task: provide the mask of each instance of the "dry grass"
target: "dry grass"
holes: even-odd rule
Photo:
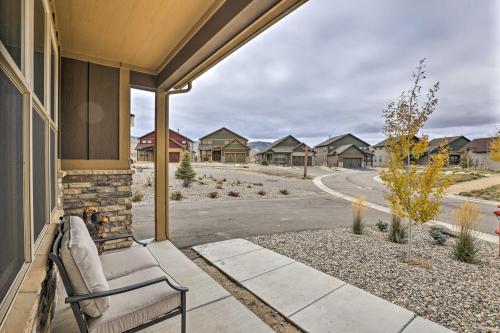
[[[494,185],[483,189],[468,191],[470,192],[462,192],[458,194],[462,196],[463,196],[479,198],[481,199],[495,201],[500,201],[500,185]]]
[[[464,202],[455,212],[454,218],[455,220],[455,225],[459,232],[458,238],[453,247],[453,254],[458,260],[470,263],[473,263],[477,261],[477,253],[479,251],[476,238],[476,229],[479,222],[480,212],[476,206],[468,202]]]
[[[479,173],[473,172],[471,173],[456,173],[449,175],[450,180],[452,185],[453,184],[474,180],[482,178],[486,177],[485,176]]]
[[[358,234],[359,235],[363,233],[364,226],[363,219],[363,213],[365,206],[364,207],[365,200],[364,196],[360,196],[352,203],[353,213],[353,219],[352,230],[354,234]]]

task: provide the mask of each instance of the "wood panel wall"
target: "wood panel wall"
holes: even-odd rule
[[[61,159],[65,160],[118,160],[120,148],[119,132],[120,124],[120,69],[63,57],[61,69]]]

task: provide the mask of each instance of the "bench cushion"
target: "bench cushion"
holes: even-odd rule
[[[99,258],[97,249],[82,219],[76,216],[71,216],[68,222],[68,226],[62,240],[60,251],[61,259],[67,272],[68,276],[76,294],[79,295],[109,290],[109,286],[104,274]],[[92,317],[100,317],[109,306],[109,297],[103,297],[80,302],[80,306],[83,312]]]
[[[110,297],[110,306],[104,314],[98,318],[89,318],[88,323],[89,333],[114,333],[126,331],[163,315],[177,308],[181,305],[181,297],[180,292],[176,291],[168,286],[167,282],[161,282],[153,285],[116,295]],[[158,267],[152,267],[115,279],[108,281],[111,289],[123,287],[142,282],[166,275],[162,269]]]
[[[109,280],[124,276],[137,271],[153,267],[158,266],[158,262],[152,255],[146,247],[140,246],[136,246],[115,252],[103,254],[99,257],[102,265],[103,271],[107,280]]]

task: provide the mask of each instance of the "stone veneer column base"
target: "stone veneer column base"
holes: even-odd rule
[[[132,204],[131,199],[132,195],[131,188],[133,170],[67,170],[62,180],[63,186],[63,207],[65,216],[73,215],[82,216],[83,212],[86,208],[93,208],[99,213],[109,216],[109,223],[103,226],[106,237],[121,235],[132,235]],[[130,246],[132,242],[131,238],[122,240],[112,241],[104,243],[104,250],[108,250]]]

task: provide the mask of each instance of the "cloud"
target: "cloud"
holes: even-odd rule
[[[402,90],[410,88],[413,69],[421,58],[427,58],[427,87],[440,80],[439,105],[423,132],[434,135],[454,135],[463,134],[473,137],[489,135],[500,125],[500,70],[498,46],[500,42],[498,19],[499,5],[495,0],[483,0],[480,6],[474,0],[431,0],[419,1],[381,0],[348,1],[316,0],[308,2],[223,61],[194,82],[192,93],[170,97],[170,125],[195,139],[224,125],[249,138],[271,140],[290,134],[295,135],[310,144],[316,144],[329,136],[351,132],[372,143],[383,138],[381,112],[391,100],[397,99]],[[133,111],[140,115],[134,133],[151,128],[154,102],[146,102],[151,95],[134,93],[132,97]],[[145,107],[152,107],[150,112],[134,111]],[[145,124],[140,123],[144,114]]]

